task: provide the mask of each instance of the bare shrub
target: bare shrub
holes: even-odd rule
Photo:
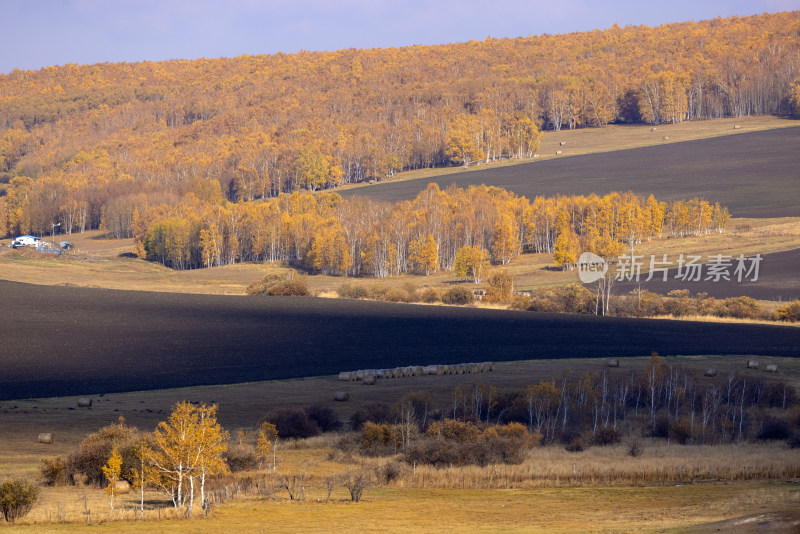
[[[602,425],[597,428],[597,429],[592,437],[592,442],[596,445],[602,446],[616,444],[620,439],[620,433],[615,427]]]
[[[355,502],[359,502],[365,488],[369,483],[369,477],[364,471],[359,470],[357,471],[352,471],[346,474],[343,485],[349,490],[351,497],[351,501]]]
[[[321,404],[316,404],[306,408],[305,411],[309,419],[315,423],[321,432],[330,432],[338,429],[341,425],[335,412],[330,408]]]
[[[308,416],[305,411],[297,408],[283,408],[271,411],[258,423],[268,422],[274,424],[278,432],[278,437],[282,439],[299,438],[306,438],[318,435],[320,431],[317,425]]]
[[[252,445],[242,443],[228,446],[227,450],[223,453],[223,457],[226,461],[231,472],[236,472],[249,471],[255,469],[258,465],[258,456],[255,449]]]
[[[643,453],[643,449],[641,445],[638,441],[631,441],[628,446],[627,454],[632,457],[639,457]]]

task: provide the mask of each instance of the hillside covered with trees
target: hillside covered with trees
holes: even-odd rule
[[[25,233],[46,234],[59,222],[63,233],[103,227],[117,237],[134,235],[134,217],[162,204],[171,208],[197,200],[214,204],[243,203],[302,190],[316,191],[346,183],[383,178],[403,170],[530,156],[537,150],[542,129],[599,127],[612,122],[655,124],[756,114],[789,114],[800,105],[800,38],[800,11],[649,27],[614,27],[602,31],[406,48],[247,56],[228,59],[61,66],[0,75],[0,235]]]

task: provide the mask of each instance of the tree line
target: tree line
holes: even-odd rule
[[[800,111],[798,12],[663,25],[614,27],[601,31],[406,48],[247,56],[230,59],[74,65],[0,74],[0,233],[45,233],[58,221],[65,232],[99,228],[103,221],[115,221],[115,231],[126,233],[132,213],[126,205],[154,198],[219,195],[231,201],[248,201],[303,189],[314,190],[389,176],[404,170],[531,156],[537,150],[542,129],[601,127],[611,122],[651,124]]]
[[[436,271],[452,271],[479,282],[486,273],[489,262],[504,266],[524,251],[553,253],[558,265],[574,265],[580,252],[588,250],[609,258],[619,255],[626,246],[666,236],[681,236],[724,231],[728,218],[727,209],[700,199],[667,203],[629,193],[612,193],[604,196],[536,197],[531,201],[500,188],[484,186],[441,189],[433,183],[411,201],[392,203],[357,197],[344,199],[336,193],[294,192],[263,201],[247,203],[209,203],[192,196],[174,205],[161,204],[134,210],[132,229],[138,255],[176,269],[207,267],[245,261],[286,261],[316,273],[382,278],[403,273],[428,275]]]

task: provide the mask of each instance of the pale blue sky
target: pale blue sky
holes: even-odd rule
[[[623,26],[644,24],[654,26],[670,22],[799,10],[800,0],[621,0],[617,1],[599,0],[411,0],[407,1],[357,0],[0,0],[0,17],[3,41],[0,47],[0,73],[70,63],[80,63],[228,57],[249,54],[352,48],[377,48],[481,40],[487,36],[508,37],[575,32],[607,28],[616,22]]]

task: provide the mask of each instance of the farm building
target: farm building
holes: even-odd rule
[[[37,237],[29,235],[18,236],[18,237],[14,239],[11,245],[12,248],[29,247],[38,247],[41,243],[41,239]]]

